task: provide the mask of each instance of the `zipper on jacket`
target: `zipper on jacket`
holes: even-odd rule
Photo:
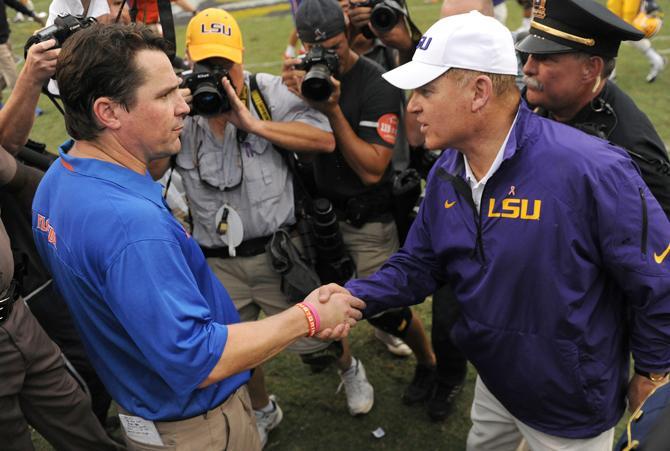
[[[642,224],[641,245],[641,249],[642,255],[646,255],[647,249],[648,222],[647,205],[646,199],[643,188],[639,187],[639,192],[642,204]]]
[[[479,254],[483,265],[485,262],[485,256],[483,247],[482,224],[481,207],[479,213],[472,197],[472,192],[469,185],[461,178],[448,173],[447,171],[442,168],[438,168],[436,175],[441,179],[452,184],[457,193],[467,202],[473,212],[473,218],[477,229],[475,246],[471,253],[471,257],[474,258]]]

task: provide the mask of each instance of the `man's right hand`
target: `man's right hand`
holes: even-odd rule
[[[296,69],[294,67],[302,61],[298,58],[288,58],[283,61],[281,77],[283,82],[290,91],[302,99],[301,89],[301,85],[305,75],[305,71]]]
[[[54,75],[58,56],[60,52],[61,48],[54,48],[56,41],[54,38],[49,40],[32,45],[29,49],[26,57],[26,61],[21,75],[34,84],[41,86]]]
[[[362,319],[362,314],[361,310],[365,308],[365,303],[361,300],[351,295],[345,289],[329,291],[328,300],[321,299],[323,287],[314,291],[304,300],[312,305],[318,314],[320,319],[320,328],[317,337],[324,339],[336,339],[343,338],[348,332],[349,328],[354,326],[358,320]]]

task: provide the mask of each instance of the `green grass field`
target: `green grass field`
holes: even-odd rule
[[[469,407],[472,397],[474,370],[470,370],[467,387],[457,400],[453,413],[445,423],[431,423],[422,407],[406,407],[401,403],[400,395],[413,374],[414,358],[403,360],[391,356],[373,336],[371,327],[364,322],[353,330],[351,342],[354,355],[362,359],[375,390],[375,405],[370,415],[354,418],[348,415],[344,393],[336,394],[339,379],[334,369],[313,375],[294,354],[283,353],[265,366],[269,390],[276,394],[285,414],[281,427],[271,433],[266,450],[398,450],[412,448],[423,450],[463,450],[469,424]],[[287,5],[236,13],[244,35],[246,67],[251,71],[277,73],[292,24]],[[635,99],[642,110],[648,114],[665,142],[670,142],[670,105],[666,99],[670,82],[670,69],[651,86],[643,81],[649,67],[644,57],[629,46],[625,45],[621,49],[617,70],[619,85]],[[44,96],[39,103],[46,113],[37,119],[31,138],[46,143],[52,152],[66,137],[61,116]],[[424,30],[438,18],[439,4],[426,4],[422,0],[408,0],[414,21]],[[30,23],[11,24],[12,32],[11,40],[16,54],[20,54],[27,38],[37,27]],[[654,41],[655,47],[667,55],[670,51],[670,32],[666,27]],[[519,25],[521,13],[515,1],[509,1],[508,25],[512,30]],[[427,301],[416,308],[430,331],[431,300]],[[184,30],[183,25],[177,29],[178,53],[182,54]],[[38,450],[53,449],[35,433],[35,445]],[[381,439],[373,438],[371,431],[382,427],[387,434]],[[47,10],[47,0],[34,0],[38,10]],[[670,1],[660,0],[660,5],[670,12]]]

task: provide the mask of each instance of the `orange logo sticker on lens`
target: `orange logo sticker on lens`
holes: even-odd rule
[[[398,115],[392,113],[388,113],[380,117],[377,122],[377,132],[380,137],[386,142],[390,144],[395,144],[398,132],[399,120]]]

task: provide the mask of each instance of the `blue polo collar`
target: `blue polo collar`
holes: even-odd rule
[[[107,181],[119,186],[124,189],[140,195],[158,206],[162,208],[166,208],[162,196],[162,187],[159,183],[155,182],[147,171],[145,175],[141,175],[125,167],[112,163],[91,158],[79,158],[70,156],[66,153],[72,148],[74,141],[70,140],[59,147],[59,154],[61,159],[60,163],[67,169],[72,171],[78,174]]]

